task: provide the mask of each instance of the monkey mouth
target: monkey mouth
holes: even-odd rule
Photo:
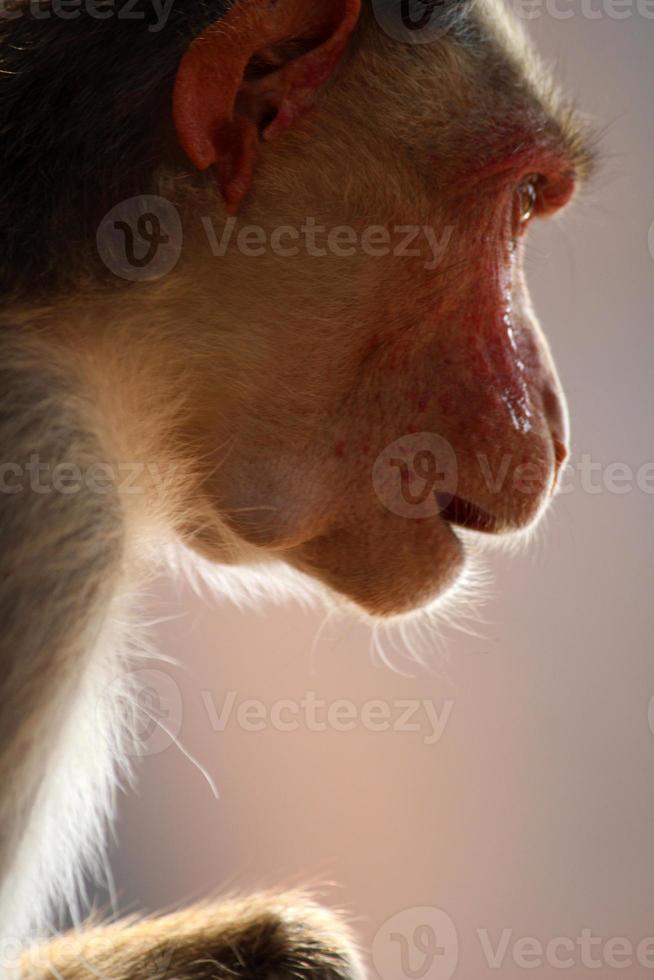
[[[437,494],[437,501],[440,508],[441,517],[450,524],[469,530],[492,534],[501,532],[500,523],[496,517],[473,503],[461,497],[447,494]]]

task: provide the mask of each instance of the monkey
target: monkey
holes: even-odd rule
[[[0,20],[2,310],[0,328],[0,638],[0,923],[4,975],[82,977],[362,980],[365,968],[344,920],[299,894],[261,894],[148,919],[89,928],[29,946],[48,931],[53,907],[77,901],[83,869],[97,861],[132,733],[116,704],[128,702],[139,584],[170,558],[291,583],[376,621],[407,618],[450,597],[483,541],[511,539],[537,523],[553,496],[568,450],[568,412],[551,353],[531,306],[523,270],[525,239],[532,220],[560,212],[592,173],[596,154],[590,126],[552,81],[513,14],[498,0],[319,0],[140,0],[122,7],[6,0]],[[504,473],[499,489],[488,482],[488,472]]]

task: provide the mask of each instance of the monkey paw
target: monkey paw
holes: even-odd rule
[[[160,918],[125,922],[63,935],[50,943],[25,951],[19,976],[28,980],[43,980],[54,975],[73,980],[94,976],[110,977],[114,980],[365,980],[365,974],[348,928],[337,914],[319,906],[301,893],[264,894],[214,905],[195,907]]]

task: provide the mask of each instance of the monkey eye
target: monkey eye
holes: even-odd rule
[[[538,186],[540,182],[540,178],[536,175],[531,175],[522,181],[516,191],[514,200],[513,221],[513,232],[514,238],[518,236],[533,216],[535,212],[538,201]]]
[[[525,223],[530,220],[534,213],[538,195],[536,187],[537,178],[530,178],[521,185],[518,191],[519,196],[520,218],[521,222]]]

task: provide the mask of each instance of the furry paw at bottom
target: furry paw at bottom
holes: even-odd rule
[[[42,946],[25,951],[20,972],[21,980],[43,980],[47,977],[58,976],[70,980],[95,977],[111,980],[365,980],[365,974],[348,929],[340,917],[300,894],[264,894],[214,905],[195,907],[160,918],[128,921],[109,926],[70,933]]]

